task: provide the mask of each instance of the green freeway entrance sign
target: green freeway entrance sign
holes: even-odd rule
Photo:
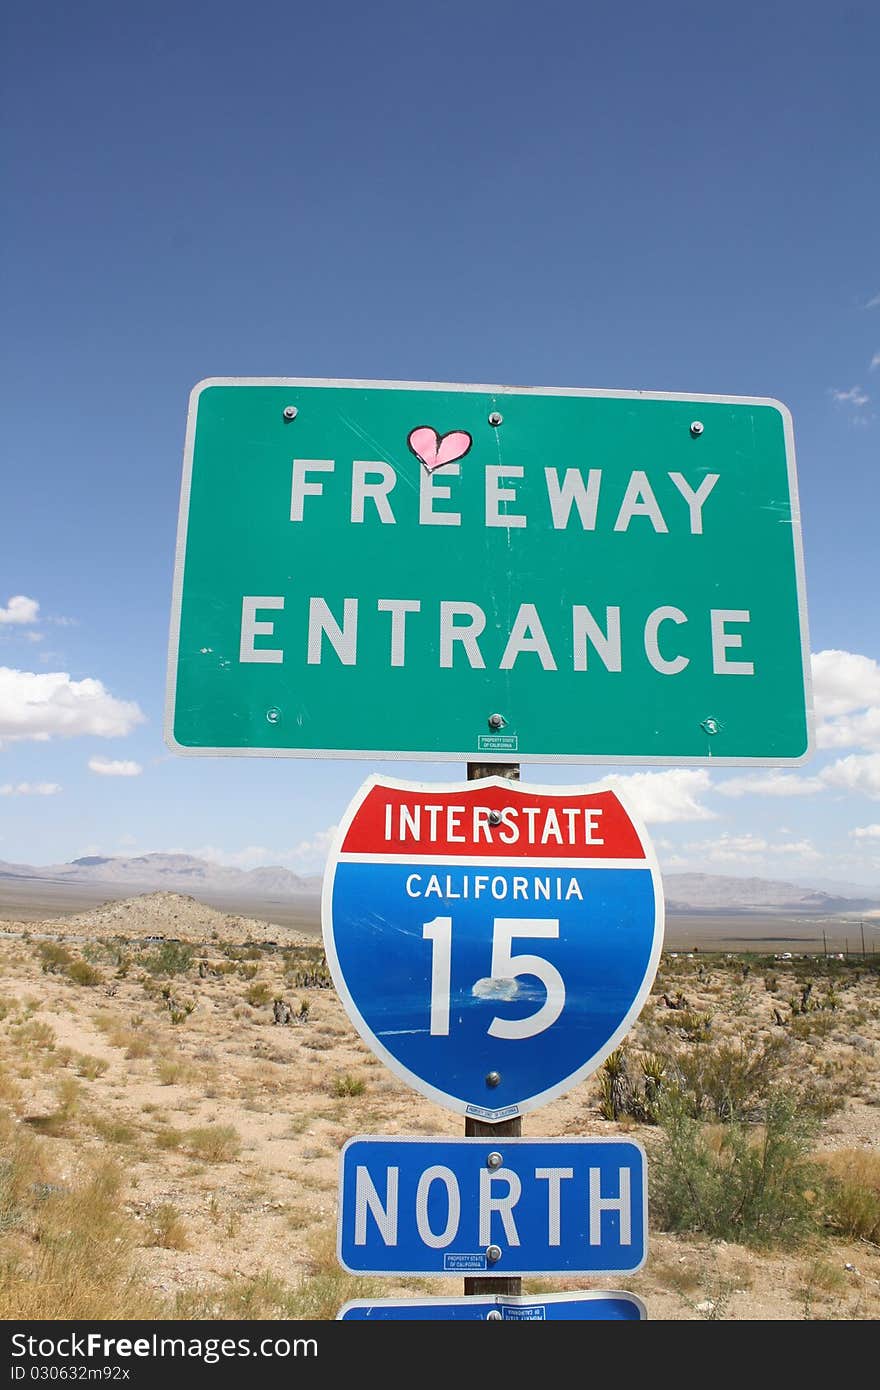
[[[167,740],[178,752],[511,761],[774,764],[801,761],[811,749],[806,621],[791,419],[783,405],[764,399],[384,382],[213,379],[196,386],[191,399],[181,504],[169,661]]]

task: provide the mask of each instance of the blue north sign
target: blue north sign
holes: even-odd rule
[[[354,1273],[459,1275],[600,1275],[635,1272],[645,1263],[647,1244],[646,1156],[638,1143],[615,1139],[442,1139],[360,1137],[347,1142],[340,1159],[338,1254],[342,1267]]]

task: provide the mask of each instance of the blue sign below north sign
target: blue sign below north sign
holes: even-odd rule
[[[624,1292],[581,1291],[574,1293],[550,1294],[531,1297],[477,1296],[450,1299],[434,1298],[404,1300],[354,1301],[346,1303],[338,1315],[338,1320],[408,1320],[423,1321],[432,1320],[455,1321],[644,1320],[648,1316],[644,1303],[634,1295]]]

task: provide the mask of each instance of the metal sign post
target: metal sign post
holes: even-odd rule
[[[464,1295],[469,1296],[481,1296],[490,1294],[510,1296],[521,1296],[523,1280],[519,1277],[499,1276],[489,1277],[473,1276],[464,1278]],[[472,1117],[465,1117],[465,1137],[520,1137],[522,1133],[522,1121],[520,1115],[493,1125]],[[471,781],[494,776],[519,782],[521,766],[517,763],[503,764],[467,763],[467,779]]]

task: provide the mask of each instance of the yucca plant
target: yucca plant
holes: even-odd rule
[[[630,1087],[627,1072],[627,1061],[623,1047],[613,1051],[605,1060],[600,1078],[601,1095],[600,1104],[600,1111],[606,1119],[615,1120],[627,1112],[630,1095]]]

